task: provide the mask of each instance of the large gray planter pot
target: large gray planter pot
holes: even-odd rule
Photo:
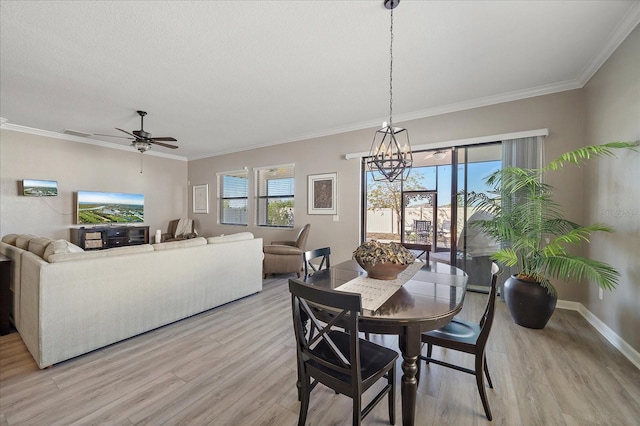
[[[547,290],[538,284],[520,280],[513,275],[505,281],[503,291],[506,304],[515,323],[524,327],[535,329],[543,329],[554,312],[558,297],[548,294]]]

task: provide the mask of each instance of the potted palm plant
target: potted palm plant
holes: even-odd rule
[[[560,170],[567,164],[581,165],[591,158],[602,156],[614,156],[615,149],[626,149],[637,150],[638,142],[614,142],[605,144],[584,147],[566,153],[539,169],[526,169],[518,167],[507,167],[490,174],[485,180],[491,189],[490,194],[476,194],[471,197],[471,205],[489,214],[490,219],[476,221],[473,226],[478,226],[488,235],[500,243],[502,248],[493,255],[492,259],[503,265],[516,268],[517,273],[508,278],[503,289],[505,300],[514,321],[521,326],[532,328],[544,328],[555,308],[557,297],[556,288],[551,284],[552,279],[573,280],[579,282],[585,279],[596,283],[606,291],[616,288],[619,272],[609,264],[570,253],[569,247],[587,243],[593,232],[613,232],[613,228],[601,222],[583,226],[566,219],[558,202],[554,200],[554,188],[542,181],[543,172]]]

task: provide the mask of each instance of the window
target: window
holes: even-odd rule
[[[294,223],[294,165],[290,164],[256,169],[257,223],[258,226],[280,227],[293,227]]]
[[[247,215],[248,195],[248,173],[245,169],[241,171],[222,173],[218,173],[219,199],[219,220],[220,224],[235,225],[242,225],[246,226],[248,223]]]

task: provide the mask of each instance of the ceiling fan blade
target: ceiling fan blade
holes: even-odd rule
[[[170,141],[177,142],[177,139],[176,139],[172,137],[154,137],[150,139],[152,139],[156,141]]]
[[[157,145],[172,149],[176,149],[179,147],[177,146],[168,144],[156,141],[155,138],[153,139],[148,140],[149,143],[157,144]]]
[[[115,129],[120,131],[133,137],[137,140],[137,139],[141,139],[139,137],[127,131],[123,130],[119,128],[115,128]]]

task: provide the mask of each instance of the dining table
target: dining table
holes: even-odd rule
[[[391,295],[375,311],[364,308],[359,318],[359,331],[367,333],[393,335],[397,335],[399,348],[402,355],[402,369],[403,373],[401,381],[402,425],[416,425],[417,376],[417,362],[422,348],[421,333],[440,328],[446,324],[462,309],[467,285],[467,275],[463,270],[445,263],[430,260],[412,266],[410,276],[405,276],[400,285],[396,285]],[[335,265],[305,277],[291,279],[308,284],[330,289],[344,290],[348,284],[367,278],[367,273],[353,259]],[[384,288],[388,285],[381,280],[368,281]],[[388,286],[398,284],[389,282]]]

